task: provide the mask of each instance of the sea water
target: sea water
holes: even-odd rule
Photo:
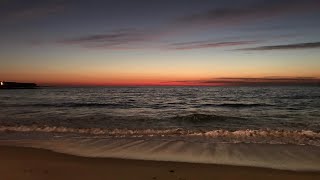
[[[292,87],[80,87],[58,88],[54,87],[34,89],[0,90],[0,139],[4,142],[14,143],[18,145],[37,147],[83,156],[124,158],[209,163],[258,166],[284,169],[305,170],[320,170],[320,87],[301,87]]]

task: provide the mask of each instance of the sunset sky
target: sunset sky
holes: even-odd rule
[[[319,83],[320,75],[320,0],[176,0],[57,0],[46,1],[42,0],[0,0],[0,80],[9,81],[35,82],[42,85],[216,85],[264,83],[268,84],[305,83]]]

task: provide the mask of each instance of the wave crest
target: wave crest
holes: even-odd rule
[[[43,127],[32,125],[34,126],[0,126],[0,132],[31,132],[54,133],[72,133],[76,134],[113,137],[176,137],[189,139],[192,138],[199,138],[214,142],[233,143],[255,143],[278,144],[288,144],[309,145],[313,145],[320,146],[320,133],[309,130],[281,130],[263,129],[251,130],[251,129],[231,131],[227,130],[210,130],[206,131],[196,130],[190,130],[177,128],[175,129],[114,129],[92,128],[77,128],[49,126],[43,126]]]

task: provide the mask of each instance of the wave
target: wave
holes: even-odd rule
[[[60,103],[49,103],[19,104],[1,104],[2,106],[11,107],[76,107],[74,108],[81,107],[88,107],[97,108],[101,107],[118,108],[131,108],[138,107],[138,106],[134,104],[132,100],[127,100],[131,102],[125,103],[127,102],[119,103],[76,103],[72,102]],[[206,103],[208,104],[203,104],[195,105],[195,107],[217,107],[238,108],[246,108],[274,106],[275,105],[270,104],[250,103],[226,103],[216,104]],[[162,104],[154,104],[149,107],[156,109],[159,108],[165,108],[172,107],[172,105],[179,105],[179,103],[164,103]]]
[[[225,116],[209,114],[193,113],[194,114],[185,115],[181,116],[181,115],[176,116],[171,118],[172,120],[183,121],[194,123],[210,122],[214,121],[218,121],[235,120],[244,120],[244,118],[229,116]]]
[[[275,106],[271,104],[255,103],[226,103],[216,104],[212,104],[208,103],[210,104],[202,104],[198,106],[203,107],[219,107],[236,108],[247,108],[260,107],[264,107]]]
[[[70,133],[86,135],[91,135],[105,137],[158,137],[162,138],[165,137],[192,138],[199,138],[214,142],[239,143],[254,143],[277,144],[287,144],[310,145],[320,146],[320,132],[316,132],[309,130],[283,130],[261,129],[254,130],[252,129],[240,130],[232,131],[220,129],[221,130],[208,130],[204,131],[200,130],[191,130],[178,128],[172,129],[115,129],[93,128],[73,128],[69,127],[47,126],[39,126],[34,125],[30,126],[0,126],[0,132],[8,133],[9,132],[31,132],[54,133]]]
[[[40,103],[38,104],[6,104],[3,106],[14,107],[51,107],[88,107],[97,108],[101,107],[118,108],[130,108],[134,107],[134,106],[127,103],[118,103],[120,104],[112,103],[56,103],[52,104],[48,103]]]

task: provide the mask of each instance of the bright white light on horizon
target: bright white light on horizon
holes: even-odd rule
[[[3,86],[5,84],[1,81],[0,85]]]

